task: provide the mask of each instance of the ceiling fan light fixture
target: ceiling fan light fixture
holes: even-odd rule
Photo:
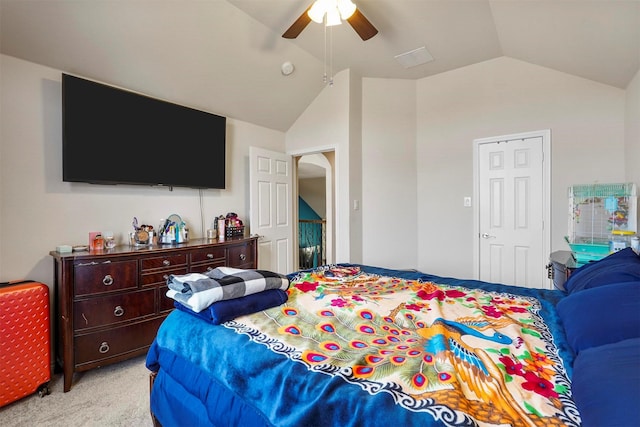
[[[340,16],[340,14],[337,8],[331,8],[327,10],[326,17],[327,17],[326,22],[326,26],[333,26],[340,25],[342,22]]]
[[[309,17],[312,20],[317,23],[323,23],[324,16],[327,10],[327,0],[316,0],[311,7],[307,13]]]
[[[325,28],[330,25],[338,25],[342,20],[346,20],[353,29],[363,41],[369,40],[379,32],[372,23],[366,18],[352,0],[315,0],[292,24],[282,35],[283,38],[289,39],[293,39],[297,38],[307,25],[312,21],[321,24],[325,24]]]
[[[337,0],[337,5],[339,12],[340,10],[340,15],[343,20],[346,20],[352,16],[356,9],[356,5],[350,0]]]
[[[356,5],[350,0],[316,0],[307,13],[309,17],[312,20],[317,23],[323,23],[326,14],[326,25],[329,26],[340,25],[342,20],[345,20],[352,16],[356,9]]]

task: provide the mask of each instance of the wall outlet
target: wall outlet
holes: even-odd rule
[[[464,200],[463,203],[464,207],[471,207],[471,197],[467,196],[463,198],[465,199]]]

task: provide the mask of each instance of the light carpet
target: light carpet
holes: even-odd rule
[[[81,373],[75,374],[73,386],[69,392],[63,393],[63,379],[61,374],[55,374],[50,384],[51,394],[40,398],[37,393],[0,408],[0,423],[3,427],[44,426],[60,427],[103,426],[152,427],[152,423],[149,411],[149,372],[145,366],[145,357],[141,356],[127,361]]]

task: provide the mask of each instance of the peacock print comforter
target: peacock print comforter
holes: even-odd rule
[[[197,423],[201,425],[344,426],[473,426],[578,426],[581,420],[572,398],[569,378],[572,357],[554,307],[564,294],[560,291],[520,288],[481,282],[438,277],[411,271],[397,271],[357,265],[338,265],[292,274],[286,304],[214,326],[176,309],[162,325],[148,356],[148,366],[158,373],[151,397],[151,408],[164,427]]]

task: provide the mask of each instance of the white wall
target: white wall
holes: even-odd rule
[[[640,71],[638,71],[626,90],[625,127],[625,161],[627,181],[637,183],[640,188]]]
[[[417,158],[418,257],[417,268],[438,275],[474,278],[472,262],[474,238],[472,208],[463,208],[463,197],[472,195],[473,186],[472,165],[472,143],[473,139],[551,128],[552,188],[551,238],[552,250],[569,249],[562,239],[567,231],[567,188],[573,184],[598,182],[621,182],[625,180],[624,141],[625,91],[509,58],[503,57],[420,80],[417,84]]]
[[[637,147],[629,135],[635,128],[625,124],[625,115],[637,118],[637,96],[630,95],[635,86],[626,91],[513,59],[504,57],[416,81],[362,78],[360,111],[353,99],[358,92],[352,75],[349,90],[340,85],[326,88],[310,106],[287,134],[287,150],[294,153],[332,145],[337,147],[338,165],[338,202],[337,215],[343,219],[342,232],[338,232],[337,243],[343,250],[337,261],[358,262],[352,234],[345,233],[345,219],[350,227],[362,217],[362,263],[397,268],[416,268],[443,276],[473,277],[473,209],[463,207],[463,197],[473,195],[472,155],[474,139],[507,134],[547,129],[551,129],[552,175],[551,250],[569,249],[563,239],[567,231],[567,189],[571,184],[596,182],[619,182],[626,180],[624,157]],[[354,211],[352,203],[358,191],[357,186],[345,181],[345,167],[349,169],[350,180],[357,179],[357,161],[361,170],[361,211]],[[361,125],[360,141],[348,132]],[[344,160],[346,146],[350,160]],[[348,235],[351,247],[345,241]]]
[[[352,246],[350,231],[352,226],[351,219],[350,199],[351,195],[350,168],[350,86],[351,82],[349,69],[334,75],[334,86],[327,86],[309,106],[286,133],[286,152],[293,155],[331,150],[335,150],[335,199],[336,225],[335,229],[336,241],[335,262],[356,262],[351,254]]]
[[[640,78],[638,74],[625,91],[508,58],[501,58],[417,81],[366,79],[355,89],[358,78],[347,71],[336,74],[334,86],[326,88],[286,134],[239,121],[228,119],[227,189],[203,191],[205,227],[213,216],[232,211],[248,219],[248,148],[251,144],[292,154],[335,149],[337,217],[336,262],[360,262],[397,268],[416,268],[436,274],[472,278],[473,210],[462,206],[463,197],[472,194],[472,139],[535,130],[552,129],[552,250],[567,249],[562,239],[567,230],[566,189],[571,184],[589,182],[639,181]],[[128,232],[132,216],[154,224],[171,213],[179,213],[192,227],[192,235],[202,236],[198,190],[123,186],[100,186],[61,182],[60,71],[2,55],[0,65],[0,281],[29,278],[53,284],[52,260],[48,253],[60,244],[86,243],[88,231],[112,229],[116,233]],[[362,228],[360,240],[354,244],[351,230],[353,226]],[[362,211],[354,214],[352,199],[359,198]],[[386,228],[389,220],[395,220],[395,232]]]
[[[626,90],[625,121],[625,161],[626,181],[636,183],[640,191],[640,71],[638,71]],[[636,220],[640,222],[640,211]]]
[[[363,212],[361,207],[362,201],[363,178],[362,169],[362,129],[363,125],[362,120],[363,112],[362,107],[362,77],[353,72],[349,72],[349,202],[348,209],[350,213],[349,217],[350,255],[350,262],[355,263],[363,263]]]
[[[29,278],[53,285],[53,264],[48,252],[63,244],[85,244],[88,240],[88,232],[110,230],[120,235],[130,231],[133,215],[143,223],[148,222],[155,226],[159,221],[172,213],[180,214],[190,227],[192,237],[203,237],[198,190],[179,188],[170,191],[166,188],[157,188],[142,186],[106,186],[62,182],[61,99],[61,71],[2,55],[0,59],[1,92],[0,188],[0,281]],[[274,150],[284,151],[284,133],[228,118],[227,125],[227,188],[223,190],[203,190],[204,227],[208,228],[214,216],[233,211],[248,221],[249,213],[248,166],[248,146],[254,145]],[[189,160],[198,167],[215,167],[215,162],[208,164],[195,153],[189,153]],[[154,157],[149,157],[145,162],[153,168]]]
[[[363,227],[363,260],[364,264],[395,268],[415,268],[417,264],[417,225],[421,218],[417,211],[416,112],[416,81],[366,78],[363,80],[362,159],[363,198],[362,203]]]
[[[326,178],[322,177],[323,178],[313,178],[299,179],[298,183],[299,187],[298,191],[301,198],[322,218],[326,219],[327,215],[326,208]]]

